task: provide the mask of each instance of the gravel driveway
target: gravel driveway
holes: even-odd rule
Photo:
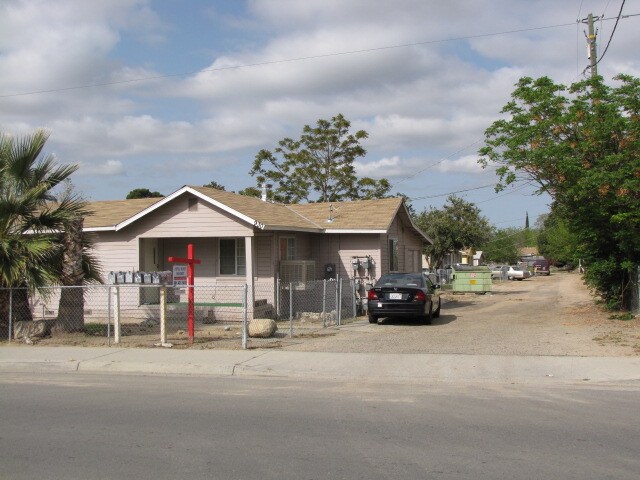
[[[283,342],[283,350],[334,352],[391,353],[437,353],[470,354],[531,355],[623,356],[640,355],[640,319],[636,318],[628,321],[609,319],[610,314],[595,305],[579,275],[571,273],[558,273],[550,276],[494,284],[492,293],[484,295],[466,294],[446,294],[441,317],[434,320],[432,325],[421,325],[407,321],[386,319],[378,325],[371,324],[365,319],[344,326],[325,329],[315,338],[295,339]]]

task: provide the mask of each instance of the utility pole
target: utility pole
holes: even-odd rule
[[[597,76],[597,64],[596,41],[596,35],[594,27],[594,16],[590,13],[586,20],[588,27],[587,44],[588,42],[588,58],[590,59],[591,77],[594,78]]]

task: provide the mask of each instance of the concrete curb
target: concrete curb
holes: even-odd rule
[[[137,374],[238,376],[249,377],[260,376],[386,383],[476,382],[511,383],[586,383],[640,382],[640,357],[571,357],[438,354],[381,354],[240,350],[186,350],[64,347],[0,347],[0,372],[26,372],[39,373],[56,372],[128,373]]]

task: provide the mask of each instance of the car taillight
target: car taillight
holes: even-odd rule
[[[378,298],[377,294],[376,293],[372,288],[370,291],[369,289],[367,296],[368,300],[377,300]]]
[[[419,290],[420,291],[417,291],[414,297],[414,301],[418,302],[419,301],[425,301],[426,299],[426,297],[423,291]]]

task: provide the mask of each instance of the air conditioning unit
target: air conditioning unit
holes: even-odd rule
[[[294,283],[294,289],[303,289],[307,288],[306,283],[315,281],[315,261],[299,260],[284,260],[280,262],[280,281],[285,284]]]

